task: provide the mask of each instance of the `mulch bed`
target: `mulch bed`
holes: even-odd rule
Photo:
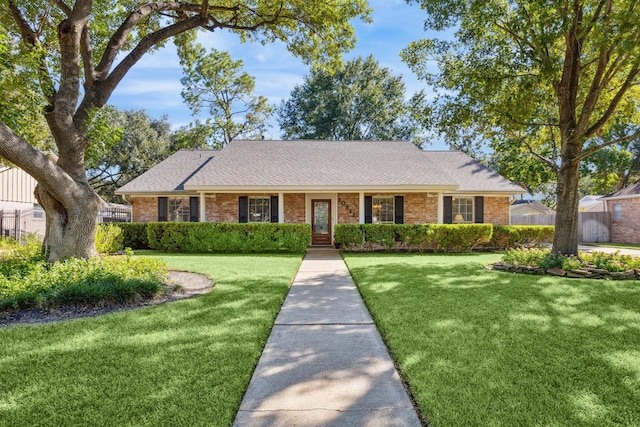
[[[205,275],[179,271],[170,271],[166,293],[153,299],[125,304],[111,304],[100,307],[71,305],[45,309],[25,309],[7,312],[0,312],[0,327],[17,325],[46,323],[85,317],[93,317],[113,312],[134,309],[197,296],[210,292],[214,286],[213,281]]]

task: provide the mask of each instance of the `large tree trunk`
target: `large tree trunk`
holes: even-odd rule
[[[566,255],[578,255],[578,208],[579,196],[578,192],[579,172],[578,162],[564,162],[557,174],[557,204],[555,224],[555,229],[552,252]]]
[[[95,244],[95,233],[100,200],[88,183],[79,184],[73,191],[74,197],[64,198],[69,200],[59,201],[40,186],[36,186],[36,197],[46,213],[46,231],[43,246],[48,260],[52,262],[71,257],[90,258],[97,255]]]

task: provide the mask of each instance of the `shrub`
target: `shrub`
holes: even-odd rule
[[[498,249],[502,249],[522,247],[537,247],[543,244],[553,242],[554,226],[524,225],[505,225],[503,226],[494,226],[493,235],[491,239],[485,246],[491,248]]]
[[[580,257],[570,256],[566,256],[552,252],[548,249],[512,249],[506,251],[502,258],[502,262],[517,266],[523,266],[540,267],[545,269],[554,268],[559,268],[566,270],[582,269],[589,266],[612,272],[626,271],[635,268],[640,268],[640,258],[627,255],[621,255],[617,252],[613,254],[608,254],[600,252],[586,253],[580,251]]]
[[[438,252],[469,252],[480,243],[488,242],[491,237],[492,228],[490,224],[390,224],[338,224],[335,229],[335,240],[347,250],[372,250],[376,249],[393,250],[417,250],[421,251],[428,250]]]
[[[96,250],[100,253],[114,253],[123,249],[123,245],[124,237],[122,229],[113,223],[100,223],[96,229]]]
[[[127,248],[128,247],[134,249],[149,249],[149,246],[147,236],[147,223],[114,223],[122,230],[123,240],[123,247]]]
[[[168,252],[201,253],[246,253],[283,252],[304,253],[311,240],[311,227],[307,224],[251,223],[238,224],[232,223],[179,223],[163,222],[161,223],[148,223],[147,228],[147,237],[150,248]]]
[[[166,272],[164,265],[157,260],[145,258],[133,258],[129,256],[116,256],[85,260],[81,259],[69,259],[52,264],[46,263],[42,258],[20,259],[16,258],[0,263],[0,310],[30,308],[48,308],[68,304],[97,306],[130,302],[152,298],[163,291]]]

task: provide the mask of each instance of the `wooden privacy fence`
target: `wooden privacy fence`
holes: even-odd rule
[[[611,217],[610,212],[579,212],[578,225],[578,238],[580,243],[606,243],[610,242],[610,237]],[[534,215],[517,215],[511,216],[511,225],[555,225],[555,214],[536,214]]]

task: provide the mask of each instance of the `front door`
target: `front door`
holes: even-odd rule
[[[331,200],[312,200],[312,245],[331,245]]]

